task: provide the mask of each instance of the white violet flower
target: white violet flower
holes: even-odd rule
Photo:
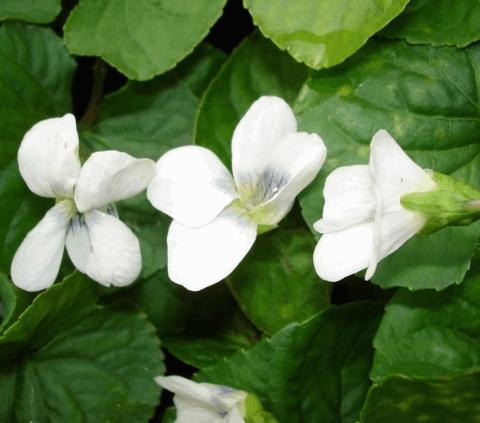
[[[171,280],[193,291],[200,290],[222,280],[232,272],[251,248],[256,238],[258,228],[275,227],[291,208],[298,193],[314,179],[326,157],[326,147],[318,135],[298,132],[295,116],[286,102],[277,97],[260,97],[250,108],[236,127],[232,141],[232,157],[233,177],[216,155],[206,148],[195,146],[179,147],[168,152],[159,159],[156,166],[156,176],[148,186],[147,195],[152,205],[174,219],[168,231],[168,272]]]
[[[33,126],[24,136],[18,152],[19,170],[29,189],[39,196],[56,199],[56,203],[27,235],[15,254],[11,267],[12,280],[19,287],[28,291],[42,290],[53,284],[58,274],[65,246],[73,263],[78,270],[105,286],[124,286],[134,282],[141,269],[141,256],[138,240],[128,227],[118,219],[113,202],[132,197],[144,190],[154,174],[156,164],[148,159],[136,159],[127,154],[115,151],[105,151],[92,154],[82,166],[78,154],[79,142],[74,115],[68,114],[63,117],[44,120]]]
[[[156,377],[155,380],[159,385],[175,394],[173,399],[176,409],[177,417],[174,423],[244,423],[245,409],[245,401],[248,395],[246,392],[224,386],[205,383],[197,383],[179,376],[170,376],[166,377]]]
[[[429,171],[423,169],[410,159],[392,137],[385,130],[381,130],[374,135],[371,144],[369,164],[340,167],[336,169],[327,177],[324,190],[325,204],[323,211],[323,218],[314,224],[314,229],[323,234],[314,252],[314,262],[317,273],[324,280],[334,282],[367,268],[365,279],[369,280],[373,276],[378,262],[395,251],[424,227],[427,219],[421,214],[405,209],[401,204],[401,197],[410,193],[433,191],[437,186]]]

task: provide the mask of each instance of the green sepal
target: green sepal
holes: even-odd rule
[[[244,404],[245,408],[245,418],[244,416],[245,423],[278,423],[278,420],[270,413],[264,410],[259,400],[254,395],[249,393],[247,396]]]
[[[437,185],[437,189],[432,191],[407,194],[401,197],[401,203],[403,207],[414,212],[422,214],[426,218],[427,222],[421,232],[427,234],[434,232],[446,226],[461,226],[468,225],[480,219],[480,192],[469,185],[459,181],[447,175],[435,172],[433,172],[432,176]]]
[[[278,226],[277,224],[273,225],[272,225],[261,224],[257,226],[257,233],[258,235],[263,234],[277,228]]]

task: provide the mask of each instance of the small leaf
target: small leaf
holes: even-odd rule
[[[476,259],[464,282],[459,286],[453,286],[439,293],[423,291],[413,293],[401,289],[389,303],[374,341],[375,355],[371,376],[374,381],[393,374],[401,374],[411,377],[447,377],[464,373],[480,366],[480,261]]]
[[[386,37],[406,39],[410,44],[430,44],[435,46],[454,45],[458,47],[464,47],[480,39],[480,28],[478,24],[480,17],[480,0],[457,0],[453,2],[449,0],[411,0],[404,13],[394,20],[381,34]]]
[[[54,20],[61,10],[61,0],[44,0],[31,2],[31,0],[3,0],[0,4],[0,20],[12,19],[24,21],[33,23],[42,24],[48,23]]]
[[[226,0],[178,0],[173,2],[168,0],[120,0],[113,2],[106,0],[81,0],[72,12],[64,27],[65,42],[69,50],[74,54],[100,56],[130,79],[148,80],[173,68],[178,62],[189,54],[193,49],[207,34],[210,28],[220,16]]]
[[[475,422],[480,421],[480,405],[478,401],[478,392],[480,392],[480,373],[476,372],[449,379],[433,379],[419,380],[396,376],[390,377],[372,387],[369,393],[361,415],[360,423],[403,423],[407,422],[438,423],[442,422],[455,423]]]
[[[316,69],[333,66],[342,62],[348,57],[357,51],[368,39],[403,11],[409,0],[322,0],[314,2],[310,0],[297,0],[293,2],[289,0],[244,0],[245,5],[263,34],[270,39],[280,48],[287,51],[297,60],[306,64],[310,67]]]

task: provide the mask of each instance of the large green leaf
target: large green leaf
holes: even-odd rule
[[[18,172],[16,161],[16,156],[19,144],[25,132],[36,122],[45,118],[61,115],[69,110],[71,105],[70,90],[75,64],[66,51],[61,40],[49,29],[34,27],[18,24],[5,24],[0,27],[0,194],[2,200],[2,212],[0,216],[0,270],[9,271],[11,258],[24,236],[41,218],[49,202],[38,198],[27,189]]]
[[[252,346],[257,337],[256,331],[242,313],[235,301],[224,284],[219,284],[199,292],[192,292],[170,281],[165,270],[161,270],[151,277],[138,283],[133,289],[133,294],[126,294],[128,298],[134,298],[139,307],[146,312],[150,320],[155,326],[164,346],[175,356],[185,362],[196,367],[201,368],[208,366],[223,358],[231,355],[240,349]]]
[[[256,33],[245,40],[232,54],[208,89],[201,103],[195,130],[195,143],[213,150],[229,167],[231,163],[231,138],[236,125],[251,104],[259,97],[263,95],[275,95],[283,97],[286,101],[292,103],[307,75],[307,70],[298,64],[286,54],[278,50],[267,40]]]
[[[100,56],[131,79],[147,80],[172,68],[182,59],[190,53],[193,49],[206,35],[211,27],[221,14],[226,0],[119,0],[114,2],[107,0],[81,0],[77,7],[73,10],[64,28],[66,45],[73,54]]]
[[[480,373],[477,372],[450,379],[433,379],[419,380],[407,378],[400,376],[393,376],[373,386],[370,391],[361,414],[361,423],[454,423],[475,423],[480,421],[480,404],[478,400],[478,394],[480,390]]]
[[[49,23],[57,16],[61,9],[61,0],[39,0],[35,1],[29,0],[2,0],[0,4],[0,20],[11,19],[20,20],[33,23]]]
[[[374,365],[371,373],[372,379],[377,380],[392,374],[401,374],[413,377],[443,377],[460,374],[480,366],[480,260],[475,260],[472,267],[465,280],[460,286],[453,286],[439,293],[424,291],[412,293],[401,289],[392,299],[386,308],[386,312],[374,341],[375,351]]]
[[[251,392],[258,396],[265,408],[273,413],[280,423],[308,422],[313,423],[352,423],[357,421],[359,412],[369,386],[368,373],[370,369],[372,353],[371,342],[381,314],[381,307],[372,303],[360,302],[329,309],[301,324],[292,324],[282,329],[269,340],[264,340],[248,351],[242,351],[222,362],[201,371],[197,377],[202,381],[224,384]]]
[[[73,421],[98,422],[112,421],[125,422],[146,422],[152,415],[160,393],[152,378],[163,372],[162,357],[153,327],[140,315],[132,312],[111,310],[96,306],[95,288],[93,283],[79,273],[53,286],[38,296],[29,308],[22,313],[16,323],[10,326],[0,338],[0,421],[17,422],[33,421],[41,423]]]
[[[475,186],[480,187],[480,145],[478,141],[480,122],[478,88],[480,81],[480,46],[474,46],[461,50],[452,47],[434,48],[427,46],[411,46],[403,42],[372,42],[344,64],[334,70],[315,73],[305,85],[295,104],[301,129],[318,133],[324,140],[328,149],[327,163],[317,178],[299,197],[305,219],[311,225],[322,216],[324,182],[327,175],[338,166],[368,163],[369,144],[374,133],[383,128],[388,130],[414,160],[424,167],[450,174]],[[450,284],[462,281],[476,247],[479,226],[471,228],[455,228],[413,240],[380,263],[374,282],[384,287],[405,286],[412,289],[427,288],[442,289]]]
[[[221,51],[207,43],[201,43],[194,52],[185,58],[173,71],[180,80],[184,81],[197,98],[201,98],[203,94],[225,60],[227,56]]]
[[[404,13],[392,22],[381,34],[393,38],[402,38],[413,44],[429,44],[437,46],[444,45],[455,45],[459,47],[464,47],[480,39],[480,27],[478,23],[480,19],[480,0],[457,0],[453,2],[449,0],[411,0]]]
[[[232,282],[232,288],[236,297],[242,308],[259,329],[271,335],[290,323],[303,321],[327,307],[330,302],[330,284],[322,281],[317,276],[312,264],[312,252],[314,248],[314,240],[310,233],[303,229],[280,229],[270,232],[259,237],[252,251],[229,278]]]
[[[289,52],[295,59],[315,69],[330,67],[342,62],[356,51],[373,35],[404,10],[409,0],[321,0],[317,1],[305,0],[244,0],[244,4],[249,10],[255,22],[265,36],[273,40],[278,47]]]

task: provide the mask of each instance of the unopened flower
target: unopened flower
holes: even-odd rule
[[[221,280],[231,273],[251,248],[257,236],[257,230],[275,227],[291,208],[298,193],[313,180],[325,160],[326,149],[319,135],[298,132],[295,116],[289,106],[279,97],[261,97],[250,108],[235,129],[232,141],[233,178],[225,166],[210,150],[197,146],[187,146],[174,149],[162,156],[157,163],[156,176],[148,187],[147,195],[153,206],[174,218],[168,232],[168,272],[171,280],[195,291],[202,289]]]
[[[322,279],[333,282],[367,268],[365,279],[371,279],[379,261],[396,250],[408,240],[423,229],[427,221],[425,215],[406,209],[401,203],[402,197],[410,193],[420,193],[434,191],[437,185],[430,172],[421,168],[409,158],[397,143],[385,130],[381,130],[372,138],[369,165],[356,165],[337,168],[327,178],[324,190],[325,204],[323,212],[323,218],[314,224],[314,229],[323,234],[314,252],[314,262],[317,273]]]
[[[245,423],[244,419],[246,410],[245,403],[248,393],[225,386],[203,383],[197,383],[179,376],[169,376],[167,377],[156,377],[155,380],[159,385],[175,394],[173,399],[176,409],[176,413],[177,417],[174,423]]]
[[[141,271],[141,256],[138,240],[128,227],[118,219],[113,203],[133,196],[144,190],[154,174],[154,162],[148,159],[136,159],[127,154],[115,151],[105,151],[92,154],[82,167],[78,154],[79,143],[74,115],[68,114],[63,117],[44,120],[33,126],[26,134],[19,148],[18,161],[20,172],[30,190],[39,196],[56,199],[56,203],[27,235],[15,254],[11,267],[12,280],[19,287],[28,291],[42,290],[53,284],[57,276],[65,247],[73,263],[77,269],[103,285],[125,286],[133,282]]]

